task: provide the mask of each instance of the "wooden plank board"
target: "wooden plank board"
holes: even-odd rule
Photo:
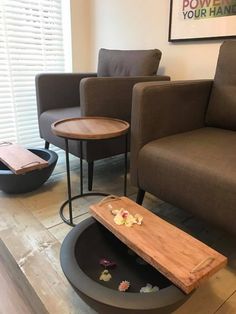
[[[138,204],[125,197],[110,202],[94,204],[90,208],[91,214],[101,223],[130,248],[169,279],[186,293],[190,293],[194,289],[199,286],[200,283],[208,278],[220,269],[225,266],[227,262],[227,258],[193,237],[165,221]],[[123,208],[129,211],[132,215],[139,214],[143,216],[143,221],[142,225],[135,225],[129,228],[123,225],[119,225],[115,224],[113,216],[109,208],[109,204],[115,209]]]
[[[1,161],[10,169],[16,174],[21,174],[37,169],[41,169],[47,166],[48,162],[26,149],[17,144],[6,143],[6,145],[5,146],[4,143],[0,146],[0,161]]]
[[[1,308],[0,312],[4,313],[33,314],[31,313],[40,314],[44,314],[48,313],[48,312],[39,298],[14,259],[1,239],[0,240],[0,296]]]

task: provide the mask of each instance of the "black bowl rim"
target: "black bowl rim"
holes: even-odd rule
[[[48,166],[49,166],[56,162],[58,158],[58,157],[57,153],[51,150],[42,148],[28,148],[26,149],[32,152],[37,151],[42,151],[48,153],[50,157],[48,160]],[[15,173],[10,170],[4,169],[0,169],[0,175],[16,175]],[[35,169],[37,170],[33,170],[33,171],[37,171],[40,170],[40,169]],[[31,172],[28,172],[28,174],[32,173],[32,171]],[[46,168],[41,169],[41,171],[42,170]],[[27,173],[26,174],[27,176]]]
[[[77,263],[75,256],[75,246],[78,238],[88,227],[95,223],[100,223],[90,216],[73,228],[66,236],[62,244],[60,254],[60,260],[62,269],[65,275],[72,286],[80,291],[85,295],[98,302],[115,307],[129,309],[137,309],[141,310],[148,309],[156,309],[172,305],[186,298],[186,299],[191,295],[187,295],[174,285],[173,284],[156,292],[148,293],[142,293],[120,292],[103,286],[93,280],[84,273]]]

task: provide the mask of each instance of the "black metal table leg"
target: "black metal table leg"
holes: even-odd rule
[[[68,138],[67,140],[65,137],[65,147],[66,163],[67,181],[68,199],[65,203],[63,203],[60,209],[60,215],[63,221],[68,224],[72,226],[74,226],[73,220],[72,209],[72,205],[71,188],[70,171],[69,154]],[[69,208],[69,221],[65,218],[63,214],[63,210],[65,206],[68,202]]]
[[[80,195],[83,195],[83,142],[84,141],[80,140]]]
[[[65,145],[66,163],[67,181],[68,199],[61,205],[60,210],[60,216],[65,223],[71,226],[75,226],[73,219],[74,218],[72,212],[72,201],[79,198],[87,196],[105,196],[110,195],[106,193],[94,192],[92,192],[84,193],[83,188],[83,140],[80,140],[80,194],[77,195],[72,197],[71,194],[71,185],[70,170],[69,153],[69,149],[68,140],[69,139],[65,138]],[[127,173],[128,167],[127,163],[128,145],[128,133],[126,133],[125,136],[125,143],[124,164],[124,196],[128,195],[127,194]],[[66,219],[63,213],[64,208],[68,203],[69,209],[69,219]]]
[[[80,140],[80,150],[81,154],[80,161],[80,194],[77,195],[72,197],[71,194],[71,184],[70,173],[69,152],[68,139],[65,139],[65,143],[66,163],[67,179],[68,199],[61,205],[60,210],[60,216],[63,221],[67,224],[74,227],[75,225],[73,221],[72,208],[72,201],[79,198],[86,196],[106,196],[109,194],[105,193],[95,192],[84,193],[83,190],[83,142],[84,141]],[[64,209],[67,204],[69,205],[69,219],[66,219],[63,213]]]
[[[127,164],[127,160],[128,144],[128,133],[126,133],[125,136],[125,149],[124,164],[124,169],[125,167],[124,172],[124,196],[128,195],[127,194],[127,168],[128,168]]]

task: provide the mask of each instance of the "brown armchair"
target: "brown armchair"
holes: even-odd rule
[[[170,80],[168,76],[156,75],[161,57],[161,53],[158,49],[149,50],[125,51],[101,49],[99,53],[98,73],[54,74],[46,73],[37,75],[36,80],[36,89],[38,112],[38,116],[40,135],[45,141],[45,147],[49,147],[49,143],[64,149],[64,140],[54,135],[51,131],[51,124],[57,120],[65,118],[85,116],[103,116],[119,118],[130,122],[131,118],[132,90],[135,83],[149,81]],[[124,144],[121,139],[114,139],[95,142],[84,143],[83,155],[88,163],[88,189],[92,190],[93,167],[94,161],[100,159],[119,154],[124,153]],[[74,155],[80,157],[79,143],[75,141],[69,141],[69,151]]]
[[[131,182],[139,188],[137,202],[141,204],[146,191],[180,208],[187,210],[223,227],[227,230],[236,234],[236,99],[236,65],[235,61],[236,49],[236,41],[227,41],[221,46],[214,80],[184,81],[152,83],[139,83],[134,87],[133,96],[131,132]]]

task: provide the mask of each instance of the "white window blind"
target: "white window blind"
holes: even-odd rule
[[[63,42],[62,15],[61,0],[0,0],[0,142],[5,141],[17,142],[26,147],[42,147],[43,143],[39,136],[35,90],[35,74],[45,72],[65,72],[65,62]]]

